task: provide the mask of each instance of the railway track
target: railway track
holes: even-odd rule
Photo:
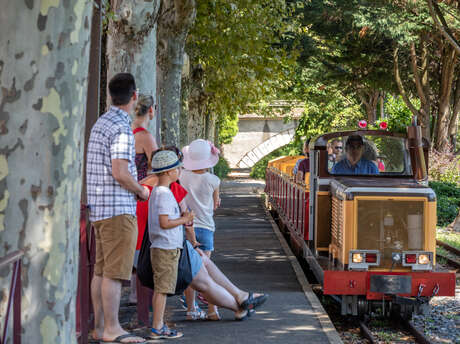
[[[439,240],[436,240],[436,242],[437,246],[442,247],[446,252],[447,250],[447,254],[443,254],[443,253],[437,251],[436,256],[443,259],[448,262],[447,263],[448,265],[458,269],[460,269],[460,250],[446,243]]]
[[[404,319],[398,316],[393,322],[393,327],[389,328],[389,330],[397,329],[397,331],[393,333],[393,338],[390,339],[390,342],[415,342],[419,344],[431,344],[432,342],[419,331],[412,324],[409,320]],[[382,343],[382,341],[387,342],[390,338],[381,338],[383,332],[386,336],[390,336],[388,329],[383,331],[382,332],[382,328],[378,328],[378,330],[373,329],[373,327],[368,325],[365,321],[360,321],[359,326],[361,331],[361,335],[366,339],[372,344]],[[405,338],[396,338],[398,335]]]

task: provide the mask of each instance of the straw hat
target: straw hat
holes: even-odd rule
[[[155,154],[154,155],[151,162],[152,170],[149,172],[153,174],[169,171],[182,166],[182,164],[179,159],[177,155],[172,151],[168,150],[163,150],[165,151],[160,151]]]
[[[202,139],[198,139],[191,142],[190,145],[183,148],[182,151],[184,155],[184,159],[183,164],[186,169],[191,170],[197,170],[204,169],[212,167],[216,165],[219,159],[219,155],[220,151],[210,142]]]

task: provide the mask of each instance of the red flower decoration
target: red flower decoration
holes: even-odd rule
[[[363,129],[367,127],[367,121],[365,120],[360,120],[358,124],[359,127]]]
[[[383,121],[379,124],[380,129],[385,130],[389,127],[388,126],[387,122]]]

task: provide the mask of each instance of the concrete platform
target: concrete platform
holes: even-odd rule
[[[202,321],[185,321],[185,312],[181,307],[177,297],[168,299],[168,322],[173,323],[178,330],[184,332],[184,337],[176,341],[183,343],[284,343],[341,343],[339,336],[307,282],[298,263],[274,224],[267,215],[258,194],[263,186],[261,182],[241,181],[233,181],[222,184],[222,206],[217,212],[215,217],[217,225],[213,260],[236,285],[245,290],[268,292],[270,299],[249,320],[241,322],[234,321],[233,313],[225,310],[220,310],[224,320],[218,322]]]

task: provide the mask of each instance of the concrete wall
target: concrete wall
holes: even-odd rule
[[[294,131],[298,124],[298,120],[295,120],[285,123],[283,118],[268,119],[262,118],[243,118],[239,119],[238,126],[239,130],[237,134],[233,139],[231,144],[223,145],[223,155],[228,162],[231,168],[249,168],[262,158],[271,152],[285,145],[291,141],[294,135]]]

